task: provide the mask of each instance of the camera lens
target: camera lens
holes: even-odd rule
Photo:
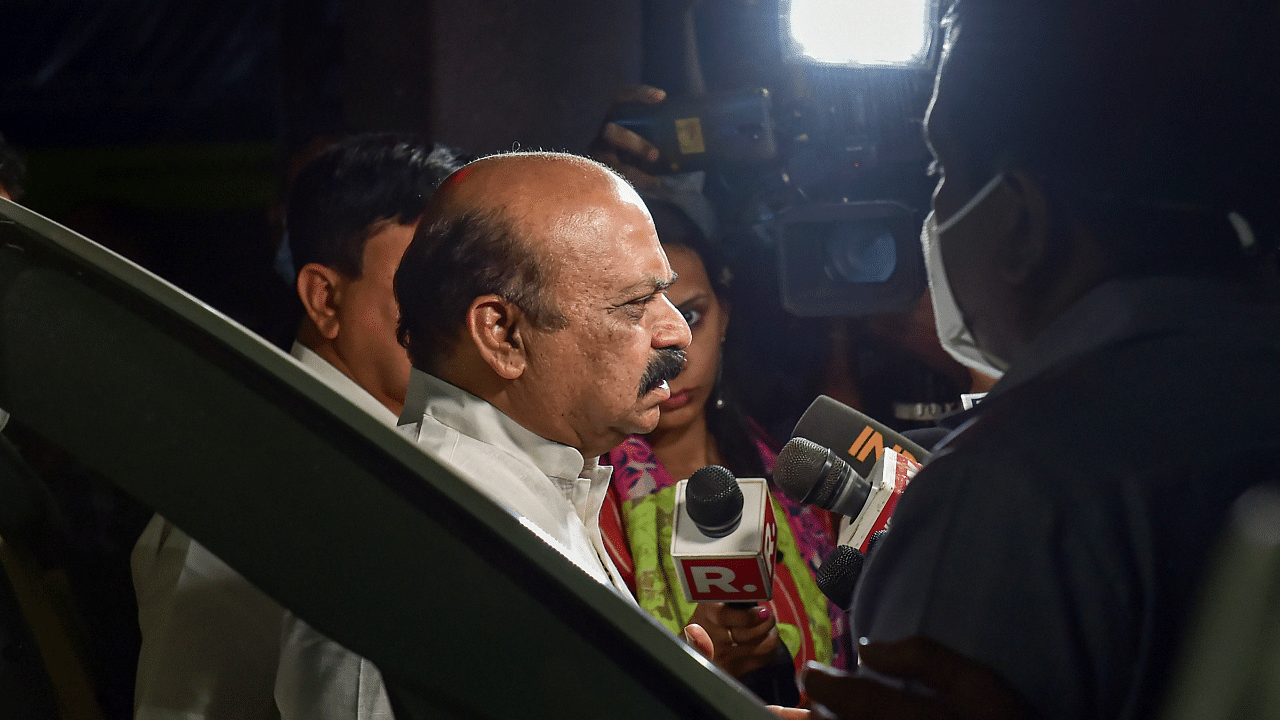
[[[883,283],[892,276],[897,263],[896,246],[892,235],[883,222],[841,222],[829,224],[826,239],[824,243],[828,259],[825,272],[831,279],[852,283]]]

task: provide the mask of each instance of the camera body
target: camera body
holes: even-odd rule
[[[771,162],[778,154],[771,95],[766,88],[670,98],[656,105],[628,105],[618,111],[611,121],[638,134],[659,149],[659,169],[672,173],[707,169],[714,166],[753,164]]]

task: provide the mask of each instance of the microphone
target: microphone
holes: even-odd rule
[[[836,606],[847,612],[850,610],[857,581],[860,576],[865,559],[864,553],[858,549],[847,545],[837,545],[829,555],[824,559],[815,576],[816,583],[825,596]]]
[[[877,543],[887,531],[879,530],[872,534],[868,540],[866,553],[849,545],[837,545],[824,559],[815,576],[816,583],[825,596],[836,606],[849,613],[852,609],[853,596],[867,557]]]
[[[680,481],[676,487],[671,553],[686,599],[691,602],[725,602],[749,604],[771,599],[777,542],[777,528],[765,480],[757,478],[738,480],[725,467],[707,466],[694,472],[689,479]]]
[[[865,480],[833,451],[803,437],[796,437],[789,440],[779,455],[774,478],[783,490],[793,499],[843,515],[848,519],[848,524],[842,526],[839,542],[867,552],[869,535],[886,528],[900,496],[921,465],[904,455],[886,447]]]
[[[775,480],[786,494],[799,502],[820,507],[842,515],[853,517],[860,513],[871,490],[870,484],[830,449],[803,437],[793,437],[781,450],[775,463]]]
[[[744,496],[740,486],[730,471],[720,466],[706,466],[694,472],[686,487],[686,505],[691,520],[703,534],[711,538],[720,538],[730,534],[741,524]]]
[[[868,477],[885,450],[890,449],[921,465],[931,456],[926,448],[868,416],[827,396],[818,397],[805,412],[795,427],[792,437],[803,437],[831,449],[861,477]]]
[[[772,597],[777,545],[777,529],[766,481],[758,478],[737,480],[729,470],[720,466],[706,466],[695,471],[689,479],[677,483],[671,553],[686,599],[690,602],[722,602],[746,609]],[[769,702],[790,706],[798,705],[800,698],[795,683],[795,671],[789,649],[779,641],[769,663],[740,677],[742,684]]]

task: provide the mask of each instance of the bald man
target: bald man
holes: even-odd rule
[[[398,335],[413,364],[400,425],[403,432],[494,500],[532,523],[584,572],[631,598],[604,548],[597,520],[612,470],[596,460],[629,434],[649,432],[657,425],[660,404],[671,395],[666,382],[680,373],[691,330],[664,293],[675,279],[644,204],[623,178],[594,161],[562,154],[526,153],[483,158],[454,173],[435,193],[394,278],[400,312]],[[358,659],[296,619],[286,628],[285,665],[301,675],[292,686],[306,688],[292,697],[276,694],[284,717],[334,716],[325,698],[382,695],[380,678],[350,673]]]
[[[652,431],[658,421],[660,403],[670,397],[666,382],[680,372],[691,331],[664,293],[674,277],[643,202],[621,177],[593,161],[565,155],[523,154],[488,158],[465,167],[442,185],[396,275],[395,290],[402,307],[399,334],[414,367],[401,423],[420,445],[456,467],[489,494],[530,519],[569,550],[569,557],[598,579],[623,587],[603,551],[597,520],[610,472],[594,460],[630,434]]]

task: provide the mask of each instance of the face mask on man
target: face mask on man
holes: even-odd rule
[[[1002,359],[979,347],[965,322],[958,305],[950,289],[938,241],[941,234],[951,228],[991,194],[1003,180],[1003,174],[997,174],[958,211],[939,226],[931,209],[922,227],[921,240],[938,336],[943,348],[962,365],[999,379],[1008,368],[1008,364]]]

